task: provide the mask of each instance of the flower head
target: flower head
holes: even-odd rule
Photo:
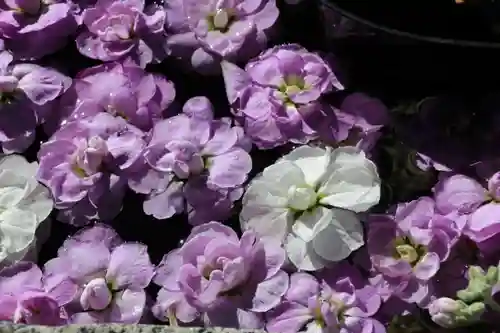
[[[479,320],[482,315],[485,311],[485,303],[477,302],[469,305],[462,301],[444,297],[434,300],[429,306],[429,313],[433,321],[442,327],[449,328],[453,328],[461,326],[469,325]]]
[[[70,120],[80,119],[91,116],[103,111],[123,118],[133,125],[145,131],[149,131],[157,121],[163,118],[164,113],[174,100],[175,96],[175,89],[172,82],[161,76],[147,73],[141,68],[134,64],[130,63],[110,63],[86,69],[79,73],[71,89],[64,97],[62,102],[61,113],[52,119],[51,127],[58,126]]]
[[[35,245],[39,245],[36,240],[35,233],[42,222],[46,220],[53,208],[53,202],[49,192],[45,187],[38,183],[35,177],[38,166],[37,162],[29,163],[20,155],[9,155],[0,159],[0,211],[1,209],[0,220],[1,239],[0,248],[0,268],[6,264],[12,264],[19,260],[25,259],[26,255],[30,253],[36,254]],[[49,227],[48,224],[43,224],[43,228]]]
[[[261,175],[254,178],[243,197],[243,206],[240,216],[240,221],[243,229],[252,229],[263,236],[272,237],[276,242],[283,243],[290,261],[302,270],[316,270],[325,266],[328,261],[340,261],[363,245],[363,229],[356,213],[365,211],[378,203],[380,196],[380,180],[375,166],[362,151],[353,147],[343,147],[334,150],[303,146],[294,150],[263,171]]]
[[[375,145],[381,134],[380,131],[384,125],[388,122],[388,109],[380,100],[373,98],[362,93],[354,93],[347,96],[343,101],[339,109],[334,110],[338,121],[338,127],[337,140],[345,144],[357,146],[368,153]]]
[[[481,249],[488,252],[492,252],[491,243],[486,241],[494,238],[500,231],[500,226],[496,217],[500,211],[499,183],[500,173],[496,173],[488,179],[487,188],[476,180],[465,175],[457,174],[443,177],[436,185],[434,189],[434,194],[437,208],[444,214],[453,215],[456,220],[460,220],[464,225],[464,233],[471,239],[478,244]]]
[[[328,65],[321,57],[304,49],[297,45],[284,45],[267,50],[247,64],[244,70],[231,63],[226,62],[222,64],[228,99],[233,108],[236,115],[244,126],[245,130],[259,148],[267,149],[286,143],[287,141],[302,142],[319,136],[331,141],[336,139],[337,123],[333,108],[322,102],[321,97],[334,90],[342,90],[343,86],[339,82]]]
[[[77,26],[76,21],[71,12],[69,5],[63,2],[54,2],[38,0],[14,1],[16,0],[3,0],[0,4],[0,36],[5,42],[7,49],[11,50],[17,59],[38,59],[54,52],[65,46],[68,37],[76,31]]]
[[[86,9],[81,16],[86,30],[79,34],[76,41],[78,49],[84,56],[105,61],[115,61],[130,58],[144,68],[148,63],[161,61],[166,54],[162,48],[164,35],[163,29],[165,14],[161,9],[155,6],[145,8],[145,1],[116,1],[98,0],[95,6]]]
[[[256,234],[250,231],[244,232],[240,240],[232,229],[217,222],[211,222],[194,228],[183,246],[165,256],[158,268],[154,282],[162,287],[153,310],[156,317],[162,320],[174,317],[183,322],[188,323],[203,315],[202,319],[214,326],[227,326],[228,322],[235,321],[240,328],[261,328],[262,320],[259,316],[278,305],[288,286],[288,276],[281,268],[285,260],[285,253],[278,245],[258,238]]]
[[[69,89],[71,83],[71,79],[61,74],[53,69],[41,67],[33,64],[17,64],[0,70],[0,140],[3,150],[7,152],[22,152],[30,146],[35,137],[35,130],[37,125],[43,123],[57,107],[55,103],[56,99]]]
[[[83,225],[97,218],[106,220],[114,218],[121,208],[121,201],[127,184],[126,171],[134,166],[139,157],[145,143],[143,139],[144,133],[126,122],[123,118],[113,116],[107,113],[99,113],[95,116],[68,123],[53,135],[49,141],[43,144],[39,152],[40,167],[37,176],[38,180],[50,189],[55,201],[56,208],[62,209],[60,218],[70,223]]]
[[[279,15],[275,0],[259,0],[255,1],[249,0],[226,1],[194,0],[174,0],[165,4],[167,19],[166,29],[168,34],[167,45],[173,55],[188,60],[194,68],[200,71],[214,71],[219,63],[223,59],[231,61],[245,61],[252,57],[265,48],[267,41]]]
[[[197,220],[203,216],[226,218],[234,201],[238,200],[242,193],[241,188],[251,169],[251,158],[247,152],[250,148],[240,127],[232,126],[230,118],[213,119],[212,105],[205,97],[195,97],[187,102],[181,114],[158,122],[153,129],[151,139],[144,151],[144,160],[147,172],[130,186],[138,192],[149,194],[143,206],[146,213],[160,219],[167,218],[184,210],[186,201],[191,216]]]
[[[409,203],[398,205],[394,216],[386,215],[375,215],[369,220],[368,243],[368,250],[374,269],[382,274],[392,290],[397,296],[411,303],[424,304],[429,300],[431,281],[438,271],[442,262],[448,259],[452,247],[458,239],[460,233],[453,221],[441,215],[435,213],[433,200],[428,197],[424,197]]]
[[[78,292],[73,301],[76,308],[71,315],[71,323],[105,323],[110,322],[134,324],[139,322],[143,315],[146,303],[146,295],[144,289],[150,282],[154,274],[154,267],[151,263],[148,255],[146,246],[135,243],[122,243],[113,230],[104,226],[99,225],[83,230],[65,242],[59,251],[58,256],[45,264],[45,271],[48,276],[59,275],[65,275]]]
[[[376,314],[381,305],[381,299],[374,291],[371,286],[359,286],[359,272],[347,265],[340,265],[336,269],[341,270],[341,274],[335,273],[335,270],[324,272],[320,280],[307,273],[295,273],[291,275],[290,287],[284,298],[282,304],[270,312],[266,327],[269,332],[299,332],[305,330],[316,333],[327,332],[368,332],[372,333],[384,331],[382,324],[372,317]]]
[[[44,278],[41,271],[35,264],[28,262],[20,262],[10,267],[0,271],[0,320],[4,320],[31,325],[63,325],[67,323],[68,318],[64,306],[72,300],[77,291],[67,279],[63,275],[57,274],[49,278]]]

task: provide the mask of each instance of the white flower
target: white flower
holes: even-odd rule
[[[306,146],[301,146],[268,167],[251,182],[243,198],[243,208],[239,218],[243,229],[253,229],[262,236],[270,237],[283,244],[289,259],[300,270],[318,270],[331,262],[340,261],[364,244],[362,225],[356,213],[366,211],[380,201],[380,181],[375,164],[365,157],[364,152],[354,147],[343,147],[332,150]]]
[[[29,163],[20,155],[8,155],[0,159],[0,267],[24,259],[29,252],[33,252],[36,240],[35,233],[38,227],[49,215],[53,207],[53,201],[49,191],[42,185],[38,183],[35,177],[38,167],[37,162]]]

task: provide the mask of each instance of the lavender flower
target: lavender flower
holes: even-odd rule
[[[0,321],[4,320],[19,323],[35,325],[62,325],[67,323],[67,314],[63,306],[69,303],[77,291],[66,277],[60,274],[56,274],[48,278],[43,278],[42,272],[35,264],[28,262],[21,262],[0,271]]]
[[[285,252],[276,244],[260,239],[252,232],[244,232],[240,240],[232,229],[217,222],[211,222],[194,228],[182,247],[173,251],[165,256],[158,268],[154,282],[162,287],[153,308],[154,315],[161,320],[169,320],[174,323],[178,320],[188,324],[198,319],[204,320],[206,325],[245,328],[263,328],[262,315],[279,304],[288,287],[288,276],[281,268],[285,260]]]
[[[169,36],[167,40],[168,47],[174,56],[183,58],[189,61],[194,68],[200,71],[214,71],[219,63],[223,59],[231,61],[245,61],[256,55],[265,48],[267,41],[279,15],[275,0],[239,0],[230,2],[202,0],[175,0],[166,2],[165,7],[167,18],[166,30]]]
[[[338,122],[337,140],[344,144],[356,146],[369,153],[374,146],[381,135],[380,130],[387,124],[389,120],[387,107],[379,100],[366,95],[362,93],[354,93],[347,96],[343,101],[339,109],[336,109],[335,112]]]
[[[496,172],[488,181],[488,189],[484,188],[478,181],[464,175],[457,174],[442,178],[434,188],[437,208],[444,214],[454,215],[465,223],[464,233],[480,246],[500,232],[500,225],[497,217],[500,212],[500,184],[500,172]]]
[[[5,152],[22,152],[30,146],[34,139],[36,126],[44,121],[56,107],[55,101],[59,97],[71,86],[71,79],[50,68],[45,68],[32,64],[17,64],[10,67],[4,67],[0,77],[0,141]]]
[[[164,42],[164,28],[165,14],[163,10],[155,6],[145,8],[144,0],[117,1],[99,0],[96,5],[85,10],[82,17],[86,30],[79,35],[76,40],[78,49],[84,56],[105,61],[115,61],[129,57],[142,67],[145,67],[148,63],[160,61],[166,56],[162,46]]]
[[[424,306],[430,301],[432,282],[431,280],[437,273],[441,264],[448,258],[451,249],[460,234],[458,229],[453,221],[436,213],[433,200],[427,197],[423,197],[410,203],[398,205],[394,216],[388,215],[373,215],[369,222],[370,226],[368,232],[367,248],[374,268],[384,276],[386,282],[392,290],[394,294],[410,303],[416,303]]]
[[[16,59],[37,59],[54,52],[60,49],[67,43],[68,37],[74,33],[77,27],[75,19],[72,14],[69,5],[65,3],[37,0],[18,1],[4,0],[0,2],[0,36],[5,42],[6,47],[13,52]]]
[[[329,271],[323,272],[322,278],[318,279],[309,274],[300,272],[292,274],[290,280],[290,287],[282,304],[268,315],[268,321],[266,327],[269,332],[285,333],[306,331],[311,333],[332,332],[359,333],[357,332],[380,333],[385,332],[384,326],[373,317],[381,307],[381,300],[370,285],[360,287],[358,272],[347,264],[342,264]]]
[[[134,166],[145,144],[143,132],[129,124],[122,118],[113,116],[107,113],[99,113],[93,117],[74,122],[70,122],[54,134],[49,141],[43,144],[38,154],[40,165],[37,176],[38,180],[48,187],[51,191],[55,201],[55,207],[62,210],[58,219],[76,225],[85,225],[93,219],[108,220],[114,218],[121,208],[121,202],[127,185],[126,171]]]
[[[58,256],[45,264],[46,276],[65,275],[78,292],[71,302],[71,323],[106,323],[110,322],[134,324],[140,321],[145,311],[146,301],[146,295],[144,288],[148,286],[154,274],[154,267],[151,263],[148,255],[146,246],[135,243],[122,243],[112,229],[97,224],[97,226],[83,230],[65,242],[59,251]]]
[[[148,168],[146,172],[130,182],[131,188],[140,193],[144,193],[148,195],[143,207],[146,214],[151,215],[159,219],[165,219],[185,210],[185,200],[192,224],[207,222],[217,217],[223,219],[228,217],[233,202],[239,199],[242,194],[242,187],[252,166],[248,151],[250,147],[244,136],[241,127],[231,125],[230,118],[213,119],[212,104],[205,97],[194,97],[186,103],[181,114],[158,122],[153,129],[151,139],[144,151],[144,160]]]
[[[64,97],[60,114],[55,116],[50,125],[54,127],[68,120],[82,119],[89,116],[93,116],[100,112],[105,111],[115,116],[120,116],[133,125],[145,131],[150,130],[154,123],[163,118],[164,111],[170,106],[175,97],[175,89],[173,83],[162,76],[148,73],[133,63],[110,63],[86,69],[79,73],[71,89]],[[53,129],[48,127],[49,132]]]
[[[339,82],[328,65],[317,55],[308,51],[297,45],[282,45],[266,51],[247,64],[244,70],[226,61],[222,65],[228,99],[237,117],[255,144],[262,149],[272,148],[290,141],[295,142],[304,142],[319,136],[330,141],[336,139],[337,123],[332,107],[321,102],[320,98],[327,93],[336,90],[342,90],[343,86]]]

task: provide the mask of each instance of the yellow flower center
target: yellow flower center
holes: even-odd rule
[[[404,237],[397,237],[393,242],[393,246],[394,250],[393,255],[394,258],[403,260],[409,263],[413,268],[417,264],[420,259],[427,253],[427,249],[424,245],[417,244],[410,239],[410,238],[406,236]]]

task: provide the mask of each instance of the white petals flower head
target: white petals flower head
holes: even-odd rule
[[[35,177],[38,167],[38,162],[29,163],[20,155],[10,155],[0,158],[0,267],[25,259],[26,254],[33,252],[36,240],[35,233],[40,224],[47,219],[53,207],[53,201],[47,188],[37,182]],[[48,228],[49,224],[42,225]]]
[[[341,147],[336,149],[302,146],[284,156],[252,180],[243,198],[243,208],[239,218],[243,229],[252,229],[263,236],[270,237],[283,244],[289,259],[298,269],[311,271],[321,269],[329,263],[344,259],[364,244],[363,229],[357,213],[364,212],[380,201],[380,179],[375,164],[366,157],[364,152],[354,147]]]

